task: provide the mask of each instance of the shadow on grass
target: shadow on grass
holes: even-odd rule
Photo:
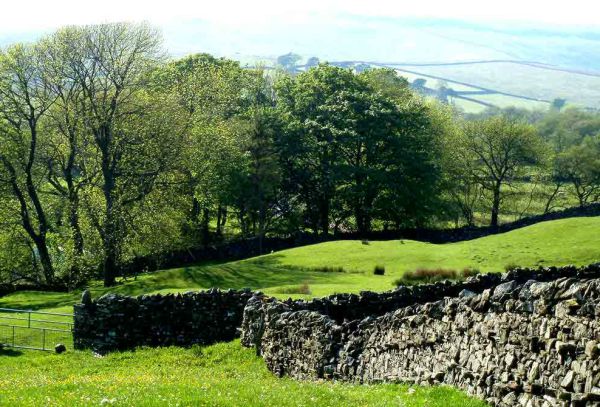
[[[249,288],[253,290],[261,290],[269,287],[294,285],[326,280],[331,281],[332,275],[318,271],[299,268],[281,264],[279,255],[271,255],[249,261],[229,262],[208,262],[182,268],[154,272],[141,275],[134,279],[130,278],[121,284],[114,287],[104,288],[97,281],[90,285],[90,290],[93,297],[97,298],[107,293],[114,293],[132,296],[164,290],[176,290],[180,291],[208,289],[214,287],[224,289],[236,289]],[[0,298],[0,307],[37,310],[69,307],[80,301],[82,290],[69,293],[23,291]]]
[[[18,350],[7,348],[1,348],[0,346],[0,357],[17,357],[23,355],[23,352],[22,352]]]
[[[142,293],[170,289],[207,289],[213,287],[224,289],[236,289],[249,288],[255,290],[281,285],[297,284],[307,280],[323,278],[323,273],[316,271],[310,271],[300,268],[283,267],[274,255],[251,262],[246,261],[207,265],[203,264],[149,274],[115,288],[109,291],[127,295],[136,295]]]

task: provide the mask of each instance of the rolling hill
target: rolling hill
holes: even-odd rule
[[[466,267],[476,268],[483,272],[503,272],[506,265],[517,265],[530,267],[573,264],[584,265],[600,261],[600,217],[578,217],[544,222],[505,233],[457,243],[435,244],[406,240],[374,241],[366,245],[359,241],[334,241],[286,250],[241,261],[203,264],[151,273],[128,279],[116,287],[107,290],[95,282],[90,288],[95,297],[110,292],[132,295],[157,292],[173,292],[214,287],[239,289],[247,287],[279,297],[325,296],[333,293],[358,292],[363,290],[384,291],[394,288],[394,281],[406,272],[420,268],[446,268],[460,270]],[[0,307],[69,311],[73,303],[79,300],[80,293],[20,292],[0,298]],[[377,276],[372,273],[377,265],[385,266],[385,276]]]

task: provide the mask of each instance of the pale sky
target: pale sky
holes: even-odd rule
[[[192,19],[201,19],[221,24],[233,24],[242,29],[244,24],[267,24],[272,20],[296,22],[315,19],[331,19],[343,14],[398,17],[429,17],[488,22],[493,21],[508,21],[568,25],[600,26],[600,0],[478,0],[304,0],[209,0],[164,0],[160,1],[146,0],[32,0],[26,1],[8,0],[0,3],[0,33],[5,34],[51,29],[68,24],[83,24],[113,21],[136,21],[145,20],[157,25]]]

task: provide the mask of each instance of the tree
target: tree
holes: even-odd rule
[[[15,45],[0,55],[0,112],[3,120],[0,124],[0,162],[1,166],[0,181],[9,185],[13,196],[17,202],[21,225],[35,246],[46,284],[54,284],[55,272],[49,249],[48,235],[52,228],[51,221],[43,204],[38,187],[40,180],[45,178],[45,169],[39,167],[38,162],[43,135],[40,129],[40,121],[54,101],[44,80],[40,55],[35,46]]]
[[[585,137],[596,136],[600,131],[600,114],[592,112],[588,112],[573,108],[567,108],[560,111],[551,111],[538,121],[536,124],[540,134],[547,142],[551,143],[557,153],[565,150],[571,146],[580,144]]]
[[[296,67],[298,62],[303,58],[300,55],[290,52],[286,54],[277,57],[277,65],[281,66],[285,71],[291,73],[295,73],[297,69]]]
[[[443,192],[442,202],[438,207],[438,217],[447,216],[458,226],[461,218],[466,222],[467,226],[473,226],[475,222],[475,213],[482,200],[483,194],[482,188],[474,176],[477,164],[475,160],[465,158],[457,147],[461,145],[464,135],[464,123],[450,105],[443,104],[437,101],[431,101],[428,111],[433,132],[438,135],[438,153],[441,176],[440,188]]]
[[[334,110],[339,107],[342,91],[351,89],[355,78],[353,72],[328,65],[321,65],[304,73],[299,74],[296,78],[284,77],[277,84],[278,101],[287,125],[278,141],[288,184],[287,189],[299,193],[305,205],[305,213],[307,222],[316,234],[319,230],[322,235],[328,235],[330,226],[331,206],[335,191],[335,166],[338,155],[337,130],[336,121],[340,119]]]
[[[243,113],[249,104],[248,90],[251,75],[249,71],[244,71],[236,61],[225,59],[218,59],[206,54],[195,54],[169,63],[155,72],[152,79],[155,85],[174,96],[180,105],[187,113],[186,118],[185,144],[179,170],[184,176],[185,194],[189,197],[190,207],[186,233],[193,243],[208,243],[210,236],[209,227],[211,216],[217,215],[217,235],[221,234],[227,218],[226,198],[228,180],[233,171],[231,167],[240,164],[240,144],[236,138],[239,134],[237,116]]]
[[[306,68],[310,68],[318,66],[320,62],[319,58],[313,56],[313,57],[308,58],[307,62],[306,63]]]
[[[554,98],[551,104],[551,108],[552,110],[561,111],[563,107],[564,107],[566,103],[566,99],[562,98]]]
[[[348,189],[353,195],[350,205],[354,214],[357,230],[363,235],[370,231],[374,219],[391,222],[397,226],[422,226],[437,207],[439,172],[439,166],[435,164],[439,150],[428,107],[411,92],[408,81],[391,69],[370,69],[359,75],[358,80],[364,81],[366,87],[356,100],[355,116],[350,116],[351,123],[355,123],[356,131],[347,141],[353,153],[349,162],[353,177]]]
[[[472,175],[483,188],[492,194],[491,203],[491,226],[497,227],[501,204],[503,187],[522,174],[524,170],[531,168],[541,163],[545,157],[545,145],[533,126],[500,116],[487,119],[465,123],[464,135],[460,147],[463,160],[471,160],[477,163]]]
[[[153,149],[161,147],[159,138],[145,139],[140,127],[147,118],[145,112],[151,106],[145,103],[143,95],[149,74],[161,60],[162,54],[160,37],[157,31],[144,24],[136,25],[121,23],[69,28],[69,35],[64,35],[66,52],[69,57],[68,64],[75,80],[81,87],[85,104],[86,121],[99,157],[99,170],[101,174],[101,188],[104,201],[104,209],[101,217],[93,211],[88,212],[101,237],[103,245],[103,270],[105,286],[114,286],[125,232],[123,222],[127,207],[145,198],[152,190],[156,179],[166,164],[166,158]],[[163,124],[153,121],[146,121],[147,124],[159,126]]]
[[[275,146],[275,141],[280,131],[281,126],[278,114],[275,108],[275,102],[270,78],[262,70],[253,72],[251,83],[248,90],[250,106],[240,117],[242,159],[238,165],[230,187],[233,206],[237,208],[240,218],[240,223],[246,226],[246,218],[251,225],[252,233],[258,240],[259,252],[263,251],[263,240],[271,225],[274,218],[283,215],[284,211],[278,206],[281,195],[281,172],[279,166],[279,156]]]
[[[82,84],[75,80],[74,72],[69,65],[68,44],[73,31],[62,30],[40,41],[37,52],[43,56],[43,80],[54,101],[47,113],[46,129],[50,132],[47,147],[42,158],[48,167],[47,178],[48,183],[65,202],[68,212],[68,219],[71,235],[73,250],[68,279],[70,286],[82,280],[81,272],[84,253],[84,237],[80,223],[81,213],[80,196],[83,188],[91,183],[99,175],[94,165],[87,167],[85,162],[93,162],[89,147],[90,140],[86,137],[85,112],[85,102]]]
[[[334,217],[336,226],[352,217],[355,229],[364,234],[370,231],[374,217],[405,225],[410,217],[418,218],[432,209],[428,197],[436,195],[432,187],[437,181],[437,171],[432,159],[436,151],[425,107],[413,98],[407,83],[390,70],[370,70],[356,76],[351,70],[325,65],[321,65],[293,78],[286,78],[278,84],[278,98],[287,126],[279,142],[282,165],[291,188],[300,195],[305,207],[307,224],[316,232],[327,235]]]
[[[600,136],[594,137],[586,137],[580,145],[573,146],[558,155],[557,160],[558,173],[568,182],[572,184],[580,206],[582,207],[591,202],[597,202],[600,198]]]

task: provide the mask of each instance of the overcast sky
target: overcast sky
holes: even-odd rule
[[[0,4],[0,33],[5,34],[44,30],[68,24],[82,24],[112,21],[146,20],[157,25],[172,23],[180,20],[201,19],[220,24],[234,24],[243,30],[243,24],[266,24],[273,19],[298,23],[304,20],[331,19],[344,14],[398,17],[433,17],[485,22],[494,21],[512,21],[549,24],[599,26],[600,0],[502,0],[498,1],[484,0],[422,0],[416,1],[384,0],[295,0],[291,3],[286,0],[221,0],[213,1],[191,0],[96,0],[91,2],[83,0],[33,0],[25,1],[9,0]]]

